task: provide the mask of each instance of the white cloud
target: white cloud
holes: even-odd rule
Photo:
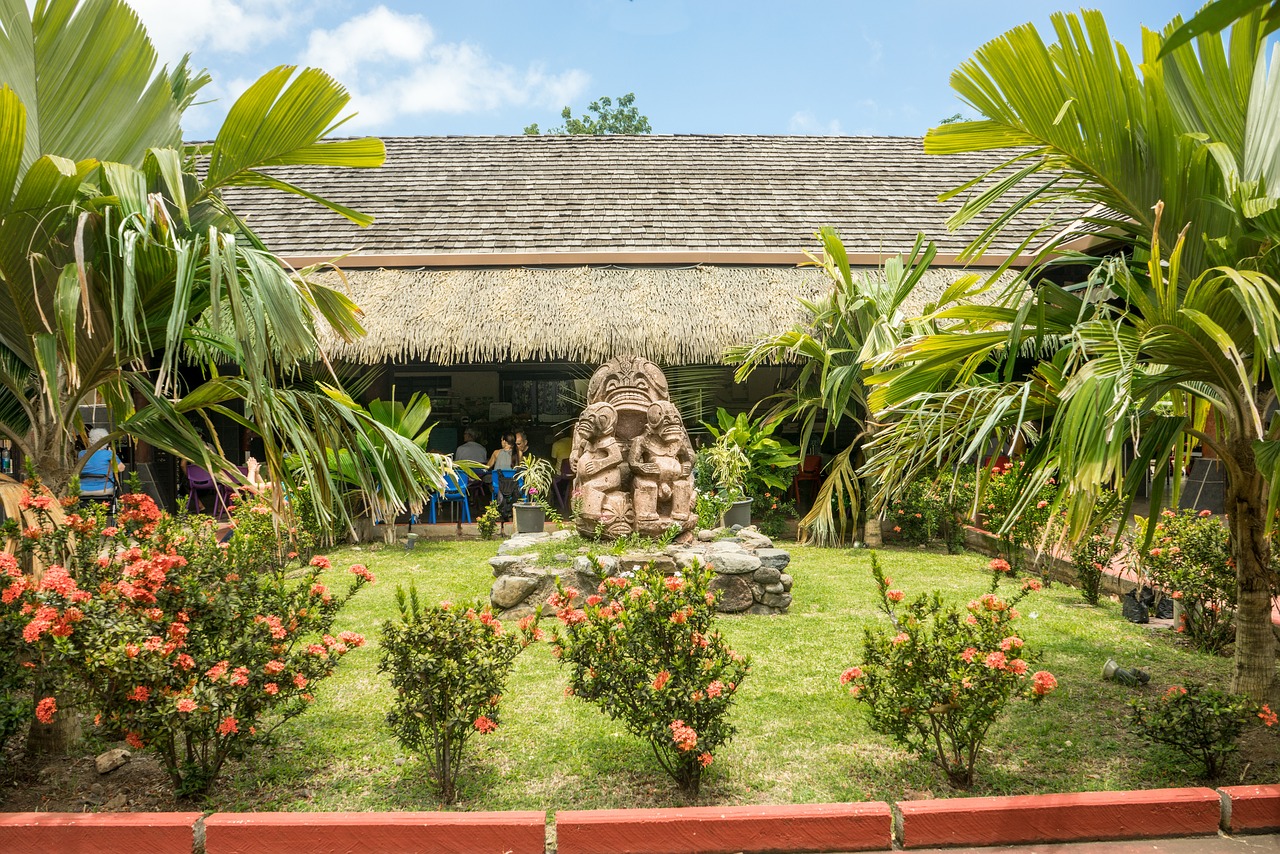
[[[300,20],[308,16],[312,3],[295,0],[131,0],[127,0],[145,25],[163,61],[171,63],[187,52],[198,53],[205,51],[243,54],[284,37]],[[198,56],[195,65],[201,65]]]
[[[352,108],[360,114],[347,127],[374,127],[388,123],[399,116],[487,111],[510,105],[537,105],[558,109],[584,92],[590,76],[576,68],[555,74],[534,63],[522,71],[495,60],[477,46],[463,42],[438,42],[428,21],[420,15],[401,14],[380,5],[333,28],[312,30],[303,59],[304,64],[319,65],[334,74],[352,93]]]
[[[807,135],[842,135],[842,130],[840,120],[832,119],[824,125],[811,111],[798,111],[789,119],[788,132],[792,134]]]

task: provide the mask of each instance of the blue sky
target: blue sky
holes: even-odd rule
[[[209,68],[215,82],[205,93],[217,100],[188,112],[185,131],[190,139],[214,134],[229,102],[262,72],[278,64],[319,64],[351,89],[356,117],[348,131],[381,135],[456,134],[516,134],[530,122],[552,127],[566,103],[581,115],[592,99],[632,92],[657,133],[706,133],[919,135],[942,118],[965,109],[947,85],[951,71],[985,41],[1030,20],[1047,35],[1052,12],[1073,6],[1039,0],[975,0],[965,3],[918,0],[810,0],[804,3],[708,0],[562,0],[362,3],[340,0],[131,0],[167,62],[191,51],[195,65]],[[1201,3],[1176,0],[1096,0],[1114,36],[1135,49],[1141,25],[1160,28],[1175,14],[1191,14]]]

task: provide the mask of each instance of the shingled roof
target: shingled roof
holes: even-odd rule
[[[226,190],[225,197],[278,254],[286,256],[331,256],[355,251],[365,255],[416,255],[470,253],[730,252],[783,253],[814,247],[813,234],[823,224],[839,228],[851,253],[894,253],[909,249],[918,231],[937,241],[942,255],[959,253],[986,223],[978,221],[950,233],[944,223],[960,202],[938,203],[937,196],[997,165],[1005,154],[925,156],[920,137],[649,135],[639,136],[388,137],[386,165],[374,171],[294,166],[273,171],[321,195],[376,216],[376,223],[365,230],[314,204],[287,195],[248,188]],[[989,251],[996,255],[1013,251],[1032,225],[1009,230]]]

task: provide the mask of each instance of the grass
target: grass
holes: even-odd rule
[[[859,662],[862,629],[884,619],[876,612],[867,552],[794,547],[790,570],[796,581],[791,612],[781,617],[725,617],[721,627],[735,648],[753,657],[753,671],[741,688],[733,719],[739,732],[718,754],[697,803],[724,804],[857,801],[953,795],[940,771],[868,729],[862,711],[836,681],[842,669]],[[1164,749],[1143,745],[1128,731],[1126,705],[1136,691],[1100,679],[1101,664],[1109,657],[1150,670],[1149,696],[1185,681],[1226,684],[1231,660],[1199,654],[1177,645],[1171,633],[1126,623],[1114,602],[1088,608],[1076,589],[1057,584],[1023,602],[1022,634],[1062,687],[1040,707],[1015,702],[989,737],[973,795],[1149,788],[1197,784],[1192,767]],[[395,587],[413,581],[428,601],[486,599],[492,578],[486,560],[496,552],[496,541],[420,541],[414,552],[346,548],[331,554],[336,568],[364,561],[379,579],[352,602],[338,626],[364,632],[371,643],[347,656],[336,675],[321,686],[313,709],[284,728],[279,746],[231,769],[209,809],[345,810],[431,809],[439,806],[422,764],[399,747],[383,721],[391,699],[386,680],[377,670],[379,625],[395,613]],[[518,659],[503,702],[502,725],[494,735],[472,739],[457,808],[472,810],[609,808],[689,804],[657,766],[648,748],[594,708],[564,694],[566,681],[546,644],[535,644]],[[916,550],[886,550],[880,554],[886,570],[908,594],[936,587],[953,599],[966,601],[986,589],[985,558],[975,554],[951,556]],[[1269,782],[1275,777],[1280,739],[1268,733],[1250,742],[1249,782]],[[1227,772],[1234,783],[1242,770],[1234,764]]]

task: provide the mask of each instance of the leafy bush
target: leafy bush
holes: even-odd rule
[[[773,539],[782,538],[788,531],[788,524],[798,517],[794,502],[783,493],[767,491],[753,497],[752,518],[759,532]]]
[[[563,626],[555,630],[553,653],[571,670],[569,692],[598,706],[608,716],[622,721],[631,733],[649,742],[659,763],[683,790],[697,794],[704,769],[711,764],[716,750],[736,732],[727,719],[735,694],[749,670],[749,661],[729,648],[714,626],[716,597],[708,588],[714,572],[695,564],[685,574],[666,577],[651,566],[636,572],[634,578],[610,577],[600,584],[596,592],[584,597],[578,590],[561,588],[551,601]]]
[[[445,601],[436,606],[421,607],[416,589],[411,584],[407,598],[402,588],[396,588],[400,620],[383,624],[379,671],[389,673],[396,696],[386,721],[401,744],[427,758],[443,799],[452,803],[457,797],[457,780],[466,743],[475,732],[486,734],[498,728],[499,704],[515,658],[539,633],[534,616],[521,621],[519,634],[506,633],[488,605],[460,606]]]
[[[9,738],[30,722],[33,712],[31,696],[32,682],[32,669],[26,666],[30,661],[21,635],[28,620],[15,609],[7,607],[24,594],[27,584],[26,579],[13,554],[0,551],[0,585],[4,585],[3,597],[4,607],[0,607],[0,764],[4,755],[2,748]]]
[[[1172,747],[1203,765],[1205,778],[1213,783],[1219,778],[1229,757],[1238,749],[1239,736],[1255,717],[1268,727],[1276,725],[1277,716],[1267,705],[1259,706],[1245,696],[1231,694],[1217,689],[1191,685],[1184,687],[1175,685],[1154,700],[1138,699],[1131,701],[1133,726],[1136,733],[1142,738]]]
[[[720,527],[724,513],[728,510],[732,502],[727,494],[711,491],[707,492],[697,489],[695,493],[695,509],[698,519],[698,527],[702,529],[712,529]]]
[[[873,552],[872,569],[883,609],[894,628],[892,633],[879,628],[864,631],[863,664],[846,670],[840,678],[857,700],[868,707],[872,728],[893,738],[895,742],[939,764],[954,787],[971,787],[975,763],[986,734],[1012,698],[1023,696],[1037,702],[1057,687],[1056,679],[1047,670],[1030,674],[1032,656],[1012,625],[1019,616],[1014,606],[1040,584],[1031,578],[1008,600],[997,595],[1001,576],[1009,571],[1008,563],[999,559],[991,561],[992,584],[988,593],[966,605],[967,614],[941,600],[939,593],[921,594],[898,611],[907,594],[893,587]]]
[[[1236,570],[1230,556],[1229,531],[1208,511],[1184,510],[1176,513],[1166,509],[1158,519],[1138,520],[1136,536],[1138,545],[1145,542],[1145,534],[1152,532],[1151,546],[1136,548],[1140,570],[1157,585],[1182,601],[1182,624],[1178,627],[1197,649],[1207,652],[1219,652],[1234,640],[1233,616],[1237,598]]]
[[[888,520],[894,534],[907,543],[919,545],[926,544],[938,536],[947,508],[940,489],[936,483],[926,479],[913,481],[888,507]]]
[[[65,526],[55,526],[46,511],[24,537],[24,550],[38,554],[54,551],[72,534],[77,547],[63,564],[49,566],[38,583],[25,581],[20,595],[5,603],[29,617],[22,634],[34,661],[79,687],[82,699],[99,712],[97,719],[123,731],[132,747],[156,752],[180,796],[208,793],[226,761],[267,740],[276,727],[308,708],[316,682],[330,675],[341,656],[365,641],[355,633],[329,634],[344,603],[374,577],[362,565],[352,566],[353,581],[342,594],[334,594],[318,579],[330,566],[327,558],[317,556],[299,570],[296,559],[283,555],[269,520],[271,510],[260,498],[242,502],[232,511],[237,534],[220,544],[212,522],[169,519],[146,495],[122,495],[118,527],[103,527],[102,520],[70,514]],[[36,716],[47,723],[57,712],[54,698],[39,698]]]
[[[1018,502],[1027,484],[1022,460],[1015,463],[1005,463],[992,468],[982,497],[982,509],[986,519],[985,527],[998,535],[1000,552],[1016,576],[1025,566],[1025,548],[1037,545],[1050,520],[1049,506],[1054,497],[1053,478],[1049,480],[1031,500],[1017,513]]]
[[[1116,553],[1116,549],[1113,537],[1103,533],[1093,533],[1081,539],[1075,546],[1072,552],[1072,564],[1078,578],[1083,597],[1088,604],[1097,605],[1100,600],[1102,578]]]
[[[477,519],[477,526],[480,537],[485,540],[489,540],[493,538],[501,521],[501,512],[497,502],[492,502],[487,506],[485,510]]]
[[[789,442],[773,437],[773,433],[781,423],[781,419],[770,420],[766,417],[751,419],[743,412],[732,418],[723,408],[717,408],[717,425],[704,424],[714,439],[716,446],[740,449],[746,459],[742,488],[746,495],[753,496],[768,491],[784,491],[789,487],[800,461],[796,454],[799,449]]]

